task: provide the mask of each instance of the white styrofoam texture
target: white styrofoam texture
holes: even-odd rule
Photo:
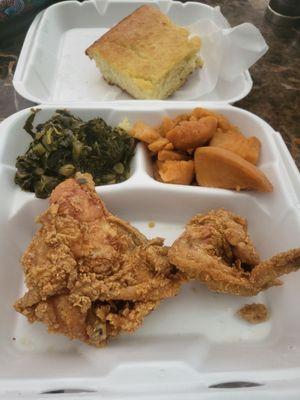
[[[82,3],[75,1],[68,1],[55,4],[36,17],[26,37],[17,66],[13,82],[15,89],[24,97],[37,103],[74,102],[96,102],[110,100],[131,100],[134,104],[140,100],[135,100],[117,87],[108,85],[102,77],[95,65],[85,54],[85,49],[115,24],[142,4],[147,3],[152,3],[158,6],[177,23],[183,25],[188,25],[201,18],[213,19],[213,8],[200,3],[182,3],[169,0],[141,1],[136,0],[106,1],[89,0]],[[232,83],[220,79],[215,89],[210,93],[201,97],[201,101],[214,101],[232,103],[239,100],[247,95],[251,89],[252,85],[251,75],[247,72],[237,77]],[[213,21],[223,27],[222,21]],[[167,100],[172,101],[172,96]]]
[[[0,125],[0,170],[2,189],[0,216],[0,256],[2,260],[0,271],[1,312],[0,317],[0,393],[27,392],[37,393],[57,389],[103,390],[114,398],[125,394],[140,397],[152,392],[157,395],[167,392],[174,395],[181,391],[193,394],[207,390],[208,386],[219,382],[248,380],[266,384],[263,389],[273,388],[272,382],[284,379],[300,379],[300,339],[299,335],[300,323],[295,306],[299,300],[300,274],[292,274],[284,278],[285,286],[271,289],[253,298],[243,298],[213,293],[197,282],[184,285],[178,297],[163,301],[157,310],[147,317],[142,328],[132,335],[122,335],[103,349],[97,349],[59,335],[50,335],[42,324],[29,324],[26,318],[12,310],[12,304],[25,290],[19,259],[38,227],[34,222],[35,217],[48,207],[47,200],[36,199],[32,193],[23,192],[13,183],[15,158],[25,150],[31,138],[22,128],[29,109],[14,114]],[[132,165],[132,175],[126,182],[96,188],[111,212],[129,221],[149,237],[160,236],[165,237],[167,246],[181,233],[185,224],[193,215],[215,208],[223,207],[248,218],[250,233],[263,259],[280,251],[299,246],[300,225],[299,204],[299,176],[289,174],[293,162],[287,158],[284,163],[280,154],[285,148],[283,143],[278,149],[274,140],[275,133],[269,125],[249,112],[229,106],[214,106],[215,110],[225,115],[248,136],[255,135],[262,141],[262,155],[259,166],[267,175],[275,186],[272,194],[240,193],[219,189],[164,184],[155,181],[151,175],[151,164],[143,145],[139,143]],[[134,109],[124,104],[100,107],[69,106],[70,111],[86,120],[99,115],[112,125],[116,125],[126,116],[131,122],[140,119],[154,125],[160,122],[163,115],[175,116],[196,106],[160,106],[154,103],[146,109],[141,104]],[[271,309],[271,319],[266,323],[252,326],[238,319],[235,314],[241,305],[255,301],[264,302]],[[47,120],[59,106],[41,106],[42,111],[37,114],[36,123]],[[149,222],[155,222],[154,228],[149,228]]]

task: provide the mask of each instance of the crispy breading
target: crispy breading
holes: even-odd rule
[[[239,317],[252,324],[255,324],[264,322],[268,320],[269,318],[269,313],[267,307],[263,304],[257,303],[253,303],[251,304],[246,304],[241,308],[239,309],[237,313]]]
[[[258,254],[247,232],[247,221],[240,217],[228,211],[220,209],[211,211],[207,214],[198,214],[188,223],[184,232],[174,243],[169,250],[168,254],[170,262],[176,266],[191,279],[195,279],[205,283],[210,290],[242,296],[252,296],[272,286],[277,286],[282,284],[277,278],[284,274],[298,270],[300,266],[300,248],[290,250],[276,255],[264,262],[260,262]]]
[[[182,274],[168,262],[167,249],[163,247],[163,239],[157,238],[149,241],[134,227],[109,213],[95,191],[93,182],[89,174],[77,174],[75,179],[69,179],[58,185],[51,195],[49,208],[38,218],[43,227],[37,232],[23,256],[22,261],[27,286],[29,290],[15,305],[16,310],[26,315],[31,322],[36,320],[46,323],[51,331],[61,332],[72,338],[76,338],[98,346],[103,345],[110,336],[114,336],[122,330],[134,330],[140,325],[144,317],[163,299],[177,294],[183,279]],[[106,336],[91,334],[99,323],[106,332]]]
[[[89,305],[89,308],[83,308],[72,303],[69,294],[58,294],[48,298],[43,301],[39,301],[31,305],[27,304],[25,296],[17,302],[16,309],[27,317],[30,322],[40,321],[46,324],[49,332],[58,333],[62,333],[72,339],[77,339],[99,347],[104,346],[110,338],[117,336],[121,331],[132,332],[138,328],[142,324],[144,317],[148,315],[159,303],[159,301],[138,302],[136,301],[96,301]]]

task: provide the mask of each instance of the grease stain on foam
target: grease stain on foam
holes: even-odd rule
[[[22,347],[27,349],[28,350],[34,350],[34,345],[33,341],[29,338],[25,336],[24,336],[20,338],[19,343]]]

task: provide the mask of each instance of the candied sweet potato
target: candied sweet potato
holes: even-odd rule
[[[164,150],[160,150],[157,155],[157,159],[160,161],[173,160],[178,160],[176,161],[182,160],[186,160],[189,158],[188,155],[185,154],[177,151],[172,150],[168,150],[162,149]]]
[[[166,146],[170,143],[168,139],[161,137],[160,138],[154,141],[148,145],[148,148],[151,152],[156,153],[161,150],[165,148],[165,146]]]
[[[218,123],[217,127],[225,131],[231,128],[232,126],[226,117],[222,115],[209,110],[202,108],[198,107],[192,110],[190,119],[192,118],[201,119],[205,117],[210,116],[216,118]]]
[[[193,160],[185,161],[168,160],[163,162],[157,160],[157,170],[162,181],[166,183],[181,184],[189,185],[192,182],[194,174],[194,164]]]
[[[129,134],[135,138],[139,140],[149,144],[153,142],[161,137],[157,130],[141,121],[137,121],[133,126]]]
[[[206,109],[199,107],[195,107],[191,112],[191,117],[195,117],[196,119],[200,119],[204,117],[211,116],[215,116],[217,115],[213,112],[207,109]]]
[[[194,156],[196,179],[198,184],[202,186],[213,187],[238,190],[243,189],[250,189],[262,192],[270,192],[273,190],[273,186],[264,174],[255,166],[232,152],[221,148],[209,146],[196,149]]]
[[[177,126],[180,122],[189,120],[190,114],[181,114],[179,115],[173,119],[170,118],[166,116],[164,117],[160,126],[159,131],[162,136],[165,136],[167,132],[168,132]]]
[[[218,128],[208,145],[218,147],[231,151],[236,154],[240,156],[251,163],[257,165],[260,154],[261,143],[258,138],[253,136],[248,138],[241,133],[236,130],[229,130],[225,132]]]
[[[168,117],[163,117],[163,119],[161,125],[159,126],[159,130],[160,134],[164,137],[168,131],[169,131],[174,128],[176,124],[175,124],[174,120]]]
[[[196,121],[182,121],[170,131],[166,133],[166,138],[173,144],[175,149],[184,150],[192,149],[200,146],[208,142],[213,136],[216,131],[217,125],[217,121],[215,117],[208,116]]]

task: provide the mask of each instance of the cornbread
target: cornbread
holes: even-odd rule
[[[103,76],[108,83],[117,85],[134,97],[140,99],[165,99],[182,86],[189,74],[202,64],[197,54],[201,45],[200,37],[195,36],[189,39],[189,32],[184,28],[176,25],[156,7],[144,5],[125,18],[94,43],[86,50],[86,54],[95,61]]]

